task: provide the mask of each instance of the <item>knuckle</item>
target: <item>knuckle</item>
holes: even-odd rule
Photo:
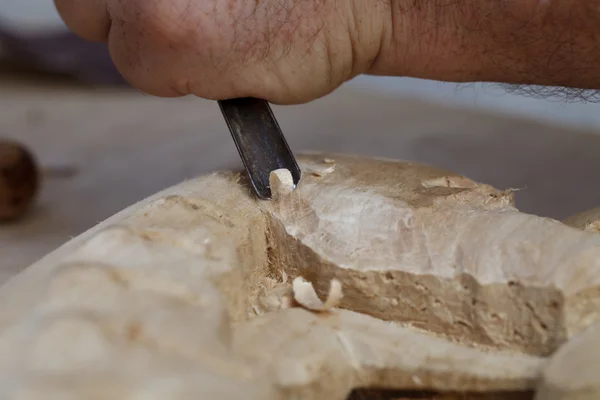
[[[183,44],[188,43],[198,35],[198,31],[202,29],[203,25],[210,17],[202,7],[207,2],[202,2],[190,0],[176,0],[172,1],[156,0],[136,0],[121,3],[123,8],[123,19],[127,22],[135,25],[149,31],[148,33],[159,36],[161,39],[173,44]]]

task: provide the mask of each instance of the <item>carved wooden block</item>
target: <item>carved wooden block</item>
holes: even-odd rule
[[[273,201],[256,201],[239,172],[220,172],[182,183],[126,209],[47,256],[0,288],[0,399],[257,399],[345,399],[353,390],[363,388],[393,389],[403,391],[395,398],[532,398],[574,398],[581,393],[600,394],[598,385],[582,393],[588,383],[576,370],[600,377],[600,361],[581,347],[598,345],[600,314],[600,235],[548,219],[522,213],[514,207],[512,194],[443,170],[411,163],[336,155],[313,154],[299,157],[304,176],[298,188],[292,192],[287,171],[272,173]]]

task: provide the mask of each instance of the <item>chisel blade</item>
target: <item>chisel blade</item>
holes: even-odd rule
[[[267,101],[248,97],[218,101],[218,103],[257,196],[262,199],[271,199],[270,173],[275,170],[284,168],[290,170],[295,187],[298,183],[301,176],[301,171],[290,149]]]

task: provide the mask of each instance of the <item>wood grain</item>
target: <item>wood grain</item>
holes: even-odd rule
[[[10,399],[84,398],[92,394],[111,398],[230,399],[345,399],[353,390],[367,387],[458,396],[485,394],[502,398],[527,397],[540,385],[548,355],[565,351],[599,319],[600,235],[516,210],[510,193],[445,170],[420,164],[334,154],[305,154],[298,159],[306,176],[295,191],[285,184],[285,175],[273,174],[274,201],[264,202],[255,199],[241,171],[226,170],[183,182],[126,209],[73,240],[17,275],[0,288],[0,380],[0,397]],[[337,309],[314,311],[293,303],[295,277],[304,277],[324,301],[333,278],[340,282],[343,296]],[[598,372],[594,359],[574,356],[579,367]]]

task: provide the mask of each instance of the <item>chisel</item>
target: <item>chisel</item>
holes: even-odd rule
[[[271,198],[271,191],[269,179],[271,172],[278,169],[286,169],[290,171],[295,187],[299,182],[301,175],[301,171],[267,101],[260,99],[248,97],[217,101],[219,105],[256,194],[259,198],[267,200]]]

